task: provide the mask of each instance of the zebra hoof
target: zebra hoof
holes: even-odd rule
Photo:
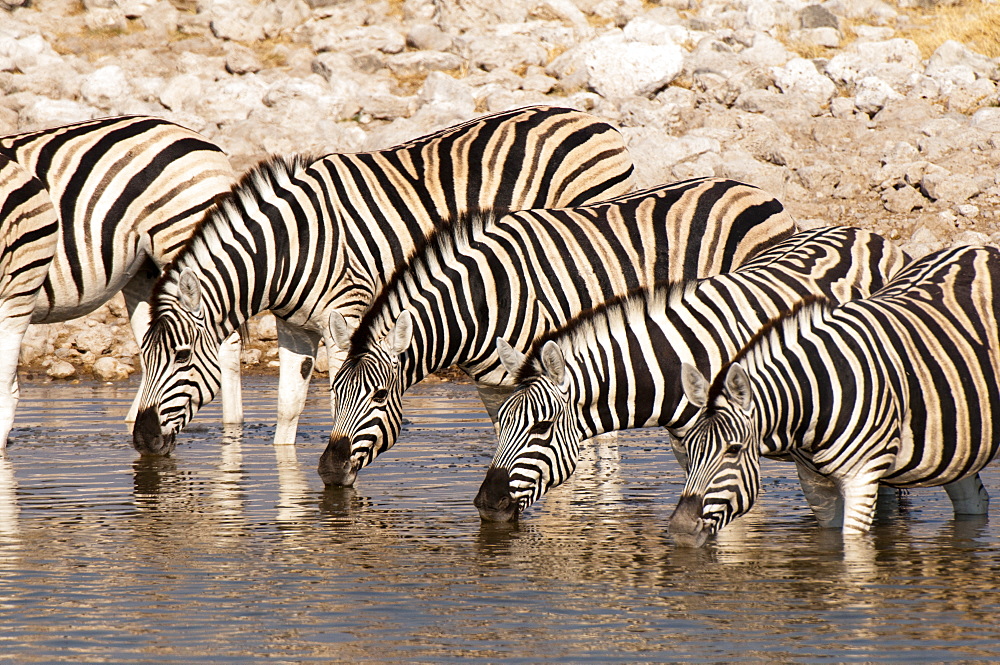
[[[477,508],[482,520],[488,522],[509,522],[516,521],[519,515],[519,504],[512,496],[509,487],[509,475],[507,471],[499,468],[491,468],[487,473],[486,477],[473,503]]]

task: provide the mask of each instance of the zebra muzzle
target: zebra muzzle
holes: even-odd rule
[[[703,501],[700,497],[685,495],[681,499],[671,517],[669,525],[669,533],[675,544],[685,547],[701,547],[711,534],[707,522],[702,518]]]
[[[331,435],[329,442],[319,461],[318,472],[325,485],[332,486],[348,487],[353,485],[357,477],[358,467],[352,461],[352,442],[349,437],[343,436]]]
[[[169,455],[175,447],[175,436],[173,432],[167,434],[163,433],[160,425],[159,416],[154,408],[146,408],[139,413],[133,428],[133,446],[141,455]]]
[[[494,522],[510,522],[516,520],[519,514],[518,502],[511,496],[509,483],[510,479],[509,474],[505,469],[491,467],[488,472],[473,502],[478,510],[483,521]]]

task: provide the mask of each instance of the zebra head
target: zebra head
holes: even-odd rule
[[[398,318],[386,337],[349,356],[331,382],[334,422],[328,445],[320,459],[318,471],[325,484],[337,486],[352,486],[359,470],[373,461],[375,457],[392,447],[400,432],[402,420],[402,383],[400,356],[410,345],[413,329],[412,316],[405,310]],[[342,315],[335,311],[330,316],[331,335],[339,348],[348,350],[353,332]]]
[[[498,449],[474,502],[483,520],[497,522],[514,521],[520,513],[537,500],[549,489],[564,482],[574,471],[579,457],[581,435],[571,411],[570,383],[564,355],[558,344],[550,340],[540,349],[540,372],[527,380],[503,403],[498,412]],[[518,353],[498,339],[498,350],[507,370],[516,375],[520,372],[509,364],[511,356]]]
[[[669,529],[673,540],[680,545],[698,547],[735,518],[747,512],[752,506],[759,492],[760,439],[753,413],[753,403],[749,378],[742,365],[731,363],[721,387],[717,387],[718,379],[710,387],[704,377],[693,365],[685,364],[682,368],[682,381],[685,394],[694,405],[702,409],[695,422],[683,438],[682,444],[689,456],[688,476],[678,504],[671,517]]]
[[[141,350],[144,368],[139,409],[133,432],[133,446],[142,454],[168,455],[174,449],[176,433],[186,425],[198,409],[213,398],[220,386],[219,343],[207,324],[197,275],[193,269],[185,268],[178,279],[176,297],[162,294],[162,302],[171,304],[156,313],[141,343]]]

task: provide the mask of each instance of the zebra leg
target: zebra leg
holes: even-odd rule
[[[318,334],[288,323],[276,316],[276,322],[279,350],[279,376],[277,424],[274,441],[275,445],[295,443],[298,419],[303,409],[311,376],[313,371],[320,338]]]
[[[956,515],[983,515],[988,514],[989,496],[977,472],[960,480],[944,485],[952,504]]]
[[[150,324],[150,299],[153,287],[160,271],[152,261],[147,260],[139,269],[135,275],[126,283],[122,290],[125,301],[131,329],[137,343],[141,345]],[[126,415],[125,422],[130,424],[135,422],[142,394],[141,384]],[[146,373],[143,356],[140,352],[139,356],[141,373],[144,381]]]
[[[30,308],[27,313],[4,319],[0,324],[0,454],[5,450],[9,434],[12,428],[16,409],[19,399],[19,388],[17,372],[21,343],[30,321]],[[6,303],[0,311],[0,316],[7,316],[9,308]]]
[[[857,534],[866,533],[870,530],[874,517],[878,491],[878,478],[870,474],[863,473],[843,480],[841,486],[844,497],[844,518],[843,529],[846,534]]]
[[[818,473],[804,462],[796,459],[795,463],[803,493],[820,526],[824,528],[841,528],[844,523],[844,499],[837,485],[829,478]]]
[[[505,400],[514,390],[514,386],[510,386],[480,383],[477,381],[476,386],[482,401],[495,427],[497,424],[497,414],[500,407]]]
[[[244,419],[241,384],[241,363],[242,341],[241,331],[235,331],[221,343],[219,351],[219,359],[221,371],[220,382],[223,415],[222,419],[224,425],[239,425],[243,423]]]

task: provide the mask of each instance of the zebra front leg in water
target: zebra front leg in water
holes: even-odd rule
[[[21,343],[30,321],[30,308],[27,313],[0,321],[0,455],[6,447],[8,436],[13,424],[15,412],[19,399],[19,388],[17,372]],[[7,302],[4,307],[0,308],[0,317],[7,317]]]
[[[241,329],[231,333],[220,345],[219,353],[220,373],[220,387],[224,425],[239,425],[243,423],[244,417],[242,402],[241,377],[241,363],[242,345]]]
[[[275,433],[274,444],[294,444],[296,435],[298,420],[303,410],[319,344],[320,338],[318,334],[290,324],[276,316],[276,322],[279,350],[278,419]]]
[[[158,276],[159,270],[153,262],[147,259],[132,278],[126,283],[122,290],[126,305],[130,326],[137,344],[141,344],[149,327],[151,314],[150,307],[150,298],[153,286]],[[142,384],[133,401],[124,420],[130,425],[135,422],[142,393]],[[141,377],[146,377],[146,369],[142,354],[139,354]]]
[[[839,528],[843,526],[844,520],[844,499],[836,484],[829,478],[820,474],[803,462],[796,459],[795,462],[801,487],[806,499],[820,526],[824,528]]]
[[[977,472],[960,480],[944,485],[944,486],[952,503],[955,515],[983,515],[988,514],[989,496]]]

